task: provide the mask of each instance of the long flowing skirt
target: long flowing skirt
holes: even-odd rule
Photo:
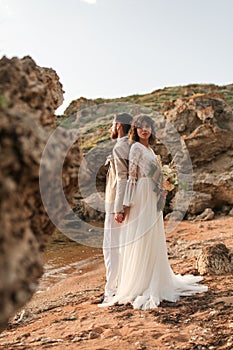
[[[134,308],[149,309],[157,307],[163,299],[174,302],[178,300],[180,296],[186,296],[207,291],[207,287],[198,283],[203,279],[199,276],[187,275],[182,276],[173,272],[169,264],[167,252],[163,218],[162,212],[157,212],[157,195],[153,190],[153,186],[150,178],[142,178],[138,180],[136,189],[134,195],[133,202],[127,222],[122,226],[121,259],[119,271],[118,288],[115,297],[107,304],[102,306],[112,305],[117,302],[123,304],[130,302]]]

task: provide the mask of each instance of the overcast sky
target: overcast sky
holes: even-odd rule
[[[61,113],[73,99],[83,96],[88,98],[107,97],[118,97],[146,93],[168,86],[186,85],[192,83],[212,83],[221,85],[233,82],[233,0],[38,0],[0,0],[0,56],[5,55],[9,58],[16,56],[21,58],[26,55],[30,55],[39,66],[55,68],[65,91],[65,102],[57,111]]]

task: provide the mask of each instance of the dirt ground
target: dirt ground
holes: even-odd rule
[[[0,349],[15,350],[32,349],[52,349],[61,350],[65,349],[94,350],[122,350],[186,349],[233,349],[233,283],[232,274],[204,276],[204,284],[209,286],[208,292],[189,297],[182,297],[177,303],[164,302],[156,309],[145,311],[135,310],[129,305],[117,305],[107,308],[99,308],[97,304],[103,292],[105,281],[105,272],[102,255],[95,256],[95,263],[80,275],[69,277],[53,284],[49,290],[34,295],[31,301],[10,320],[8,328],[0,334]],[[196,258],[204,245],[210,245],[214,243],[223,242],[228,248],[233,249],[233,217],[220,217],[211,221],[199,222],[182,221],[173,232],[167,234],[167,244],[171,266],[176,273],[192,273],[197,274],[196,265]]]

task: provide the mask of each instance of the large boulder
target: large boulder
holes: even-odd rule
[[[0,159],[1,168],[0,177],[1,222],[0,235],[1,246],[0,263],[0,328],[4,328],[10,315],[27,302],[35,291],[39,278],[43,272],[43,267],[40,254],[46,244],[49,235],[56,229],[47,214],[42,203],[39,182],[39,172],[42,153],[47,142],[56,125],[55,110],[63,102],[63,95],[62,86],[55,71],[51,69],[39,67],[30,57],[8,59],[4,56],[0,61]],[[49,183],[48,190],[52,194],[56,193],[56,179],[53,164],[56,159],[56,153],[62,153],[65,160],[63,168],[62,178],[64,191],[68,201],[72,200],[76,188],[77,178],[75,167],[80,161],[79,144],[75,143],[66,156],[66,144],[70,135],[64,130],[56,141],[44,163],[41,172],[41,176],[47,177]],[[57,203],[57,210],[60,214],[63,208]]]
[[[233,251],[229,249],[222,243],[218,243],[211,246],[207,246],[203,248],[200,254],[197,259],[197,266],[198,272],[202,275],[208,274],[213,275],[217,274],[216,275],[232,273],[233,271]]]

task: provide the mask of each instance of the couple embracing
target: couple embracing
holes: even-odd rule
[[[154,183],[149,175],[152,165],[157,169],[155,176],[159,184],[162,178],[161,168],[156,155],[151,147],[155,141],[155,129],[153,119],[146,115],[139,115],[133,120],[130,114],[124,113],[115,116],[111,130],[111,139],[117,139],[110,158],[106,184],[106,196],[105,200],[106,210],[104,233],[103,251],[106,270],[106,283],[103,303],[98,305],[102,307],[114,305],[115,303],[124,304],[130,303],[137,309],[149,309],[156,308],[163,299],[174,302],[178,300],[180,296],[185,296],[206,291],[207,287],[198,283],[203,279],[199,276],[187,275],[183,276],[174,274],[169,264],[167,252],[162,210],[158,209],[157,203],[164,193],[154,192]]]

